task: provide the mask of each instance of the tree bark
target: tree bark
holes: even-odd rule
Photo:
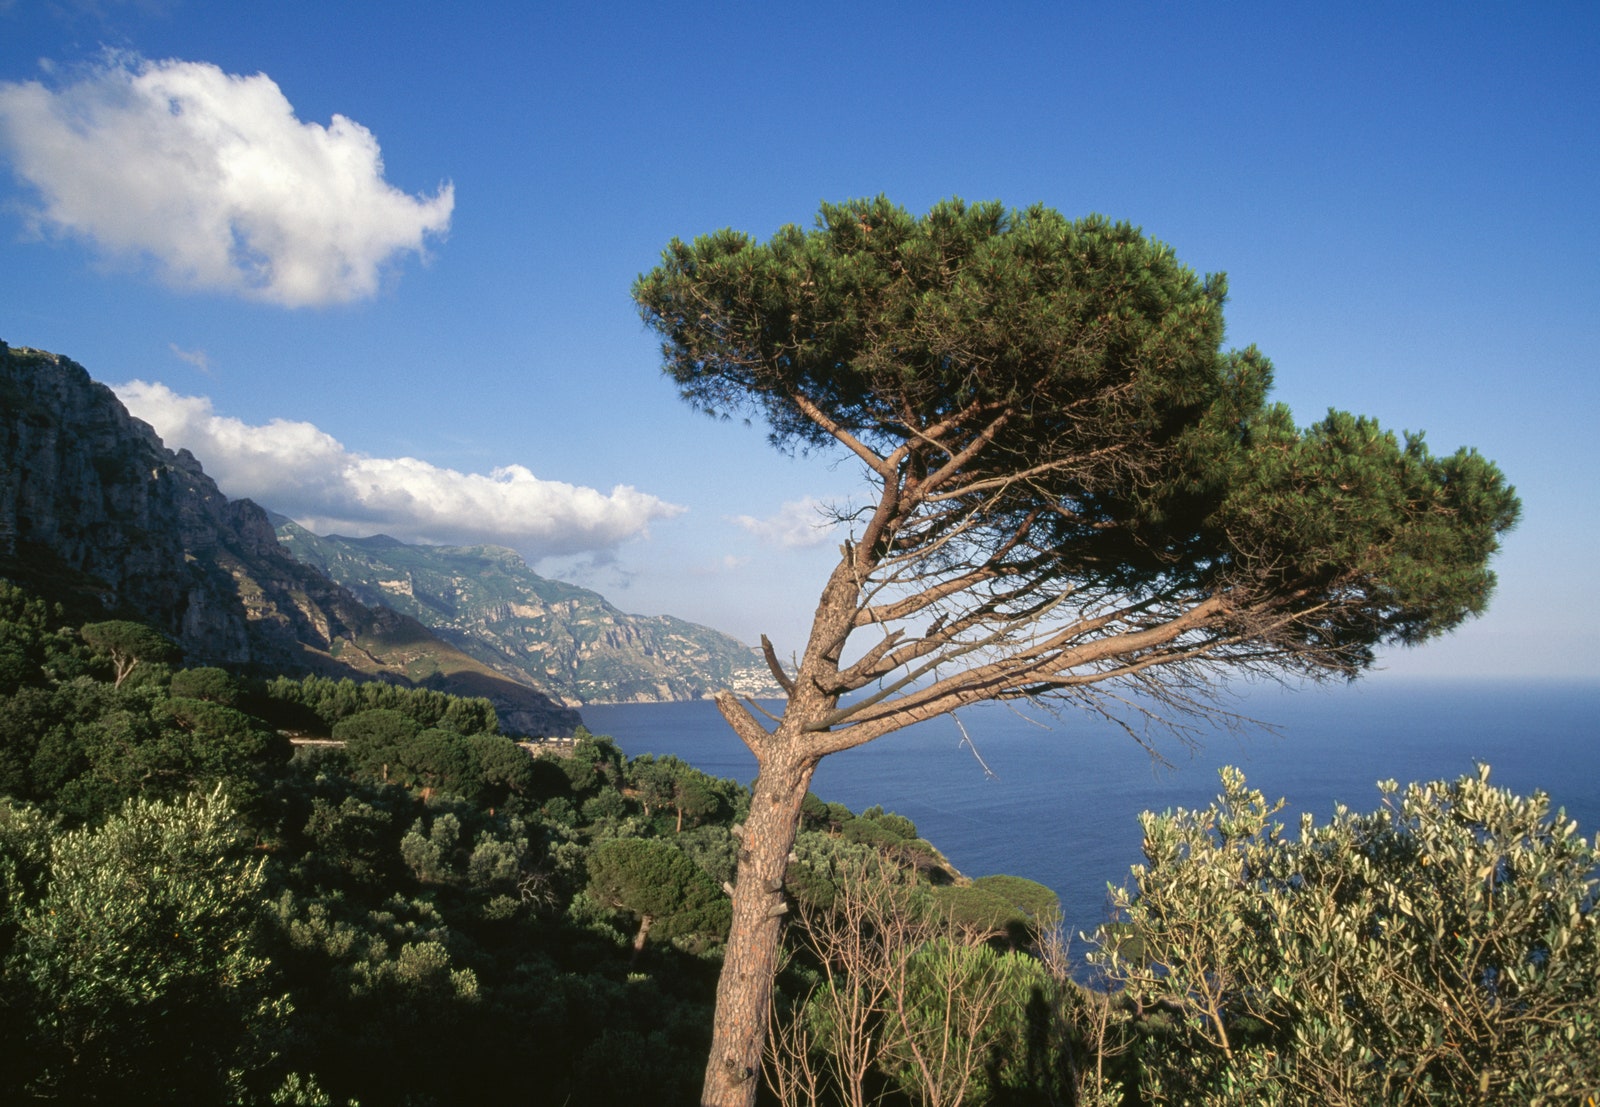
[[[648,935],[654,921],[654,916],[645,913],[641,918],[640,925],[633,942],[630,960],[630,967],[636,965],[645,947]]]
[[[756,756],[759,770],[748,818],[743,828],[732,906],[732,922],[718,986],[712,1045],[702,1095],[702,1107],[753,1107],[760,1084],[768,1014],[781,945],[782,925],[789,906],[783,892],[784,873],[801,821],[801,810],[817,763],[828,750],[811,728],[838,707],[838,661],[855,614],[858,588],[871,566],[861,562],[856,544],[842,545],[841,558],[822,593],[806,650],[794,679],[785,681],[789,692],[783,717],[769,733],[729,691],[717,695],[718,708],[737,735]]]
[[[702,1095],[703,1107],[752,1107],[759,1088],[766,1024],[780,948],[782,927],[788,906],[783,890],[784,871],[796,837],[801,809],[817,761],[802,754],[797,743],[782,725],[757,751],[759,769],[749,817],[743,828],[732,907],[732,921],[719,982],[711,1052]]]

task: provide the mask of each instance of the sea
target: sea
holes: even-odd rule
[[[1079,709],[1052,714],[989,703],[924,723],[823,760],[813,780],[813,793],[858,812],[875,804],[905,816],[965,875],[1014,874],[1045,884],[1059,895],[1067,934],[1091,932],[1108,917],[1107,887],[1127,884],[1130,866],[1141,861],[1139,812],[1204,807],[1219,793],[1218,768],[1233,764],[1270,800],[1287,800],[1281,819],[1293,832],[1303,811],[1326,823],[1338,803],[1360,812],[1381,806],[1377,781],[1452,780],[1488,763],[1491,782],[1524,794],[1542,790],[1592,842],[1600,831],[1600,684],[1442,680],[1385,682],[1379,674],[1349,684],[1290,687],[1268,683],[1233,690],[1223,705],[1236,718],[1228,726],[1203,726],[1184,737],[1138,730],[1154,753],[1119,726]],[[755,759],[726,725],[710,700],[675,703],[585,706],[581,713],[590,731],[611,736],[626,754],[673,755],[708,773],[749,783],[757,773]]]

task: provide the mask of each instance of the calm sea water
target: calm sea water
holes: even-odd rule
[[[1248,687],[1231,707],[1276,729],[1204,730],[1193,749],[1170,737],[1155,740],[1168,765],[1158,763],[1119,728],[1086,714],[1024,714],[1003,705],[984,705],[961,713],[967,732],[993,775],[986,774],[950,719],[934,720],[822,761],[812,791],[858,811],[875,803],[906,816],[969,877],[1006,872],[1034,879],[1058,892],[1070,933],[1093,929],[1106,915],[1106,884],[1124,884],[1130,866],[1140,860],[1139,811],[1204,807],[1219,791],[1216,768],[1233,763],[1270,799],[1287,798],[1287,825],[1294,827],[1302,810],[1325,822],[1338,801],[1362,812],[1380,805],[1376,781],[1455,779],[1483,760],[1492,766],[1492,781],[1520,792],[1545,791],[1591,839],[1600,829],[1600,684],[1383,683],[1381,678],[1335,688]],[[611,735],[627,754],[672,754],[711,774],[750,782],[756,763],[707,700],[688,703],[584,707],[582,714],[590,731]]]

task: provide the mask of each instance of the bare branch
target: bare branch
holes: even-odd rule
[[[998,776],[990,767],[981,755],[962,721],[957,714],[952,713],[951,717],[962,734],[962,744],[966,745],[982,769],[986,779],[996,780]]]
[[[770,671],[776,680],[783,689],[786,695],[792,695],[795,687],[793,680],[786,673],[777,657],[775,649],[768,636],[762,633],[760,640],[762,651]]]
[[[788,394],[787,398],[809,419],[862,460],[873,471],[888,481],[894,470],[895,460],[893,455],[887,458],[879,455],[839,423],[824,412],[804,393],[796,391]]]
[[[723,691],[716,694],[714,701],[719,711],[744,744],[759,758],[762,752],[764,739],[768,736],[768,732],[756,720],[732,692]]]

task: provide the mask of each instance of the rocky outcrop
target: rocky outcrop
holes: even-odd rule
[[[356,597],[282,549],[268,514],[249,500],[228,501],[188,451],[168,451],[150,426],[130,416],[115,395],[67,357],[0,344],[0,572],[48,594],[70,590],[78,600],[90,599],[109,613],[139,618],[174,637],[189,662],[271,672],[314,672],[388,679],[492,699],[508,731],[543,734],[568,734],[580,721],[575,712],[556,704],[535,687],[481,665],[398,612],[365,607]]]

